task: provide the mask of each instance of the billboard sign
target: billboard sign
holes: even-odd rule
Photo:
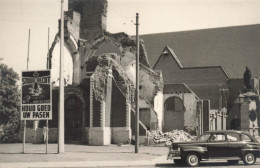
[[[21,120],[51,120],[52,118],[52,98],[51,81],[51,77],[50,70],[41,70],[37,71],[23,71],[22,74],[22,85],[21,104]]]

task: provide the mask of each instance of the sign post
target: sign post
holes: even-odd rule
[[[51,75],[50,70],[40,70],[36,71],[23,71],[22,74],[22,81],[21,108],[21,120],[51,120],[52,118],[52,94],[51,79]],[[47,133],[48,131],[48,127],[47,125],[46,132]],[[44,140],[48,140],[47,138]]]

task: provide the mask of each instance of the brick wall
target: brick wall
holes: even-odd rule
[[[199,116],[197,113],[197,100],[196,96],[192,93],[177,93],[179,94],[173,93],[167,93],[169,94],[164,94],[163,101],[164,99],[164,104],[163,131],[171,131],[174,129],[181,129],[193,134],[197,134],[199,125]],[[184,108],[183,112],[179,111],[167,111],[165,108],[165,103],[170,97],[174,97],[178,98],[182,101]]]

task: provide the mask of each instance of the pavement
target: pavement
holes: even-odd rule
[[[72,144],[65,144],[65,152],[60,154],[57,153],[58,149],[58,144],[48,144],[47,153],[46,152],[46,144],[25,144],[25,153],[22,153],[23,145],[22,143],[18,143],[14,144],[0,144],[0,168],[7,168],[12,167],[27,168],[42,167],[40,168],[51,167],[117,167],[151,166],[155,166],[157,164],[172,163],[172,161],[166,159],[168,148],[163,146],[140,146],[138,153],[135,153],[135,145],[119,145],[97,146],[92,146]]]

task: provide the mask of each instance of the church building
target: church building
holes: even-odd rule
[[[64,55],[65,59],[64,63],[65,85],[65,143],[79,143],[91,145],[105,145],[131,142],[133,136],[135,132],[135,67],[136,39],[123,33],[112,34],[106,31],[107,4],[107,0],[69,0],[68,10],[65,14],[64,35]],[[147,130],[154,129],[161,129],[162,125],[162,105],[163,79],[160,71],[155,71],[150,68],[146,51],[143,41],[140,44],[140,103],[140,140],[143,144],[147,135]],[[59,95],[59,66],[60,36],[58,32],[50,48],[47,60],[51,69],[53,89],[53,99],[52,120],[49,121],[49,142],[57,142],[58,113]],[[39,127],[32,131],[30,130],[25,140],[37,143],[42,142],[42,128],[46,122],[40,120]]]

